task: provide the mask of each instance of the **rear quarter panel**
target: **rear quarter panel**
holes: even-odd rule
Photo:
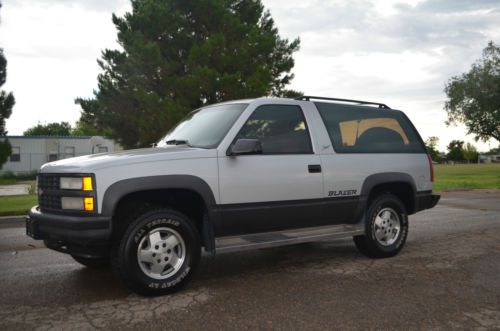
[[[428,160],[426,154],[338,154],[333,153],[320,155],[323,166],[325,196],[327,196],[329,191],[350,190],[356,190],[356,195],[359,195],[365,180],[368,176],[379,173],[397,172],[409,174],[414,181],[417,191],[423,191],[432,190],[432,183],[430,180],[430,174]]]

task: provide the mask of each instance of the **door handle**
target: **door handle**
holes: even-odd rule
[[[321,170],[321,165],[314,164],[316,165],[308,165],[308,169],[309,173],[321,173],[322,169]]]

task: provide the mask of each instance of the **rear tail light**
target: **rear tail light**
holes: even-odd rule
[[[431,182],[434,182],[434,173],[433,162],[431,157],[430,154],[427,154],[428,158],[430,173],[430,178]]]

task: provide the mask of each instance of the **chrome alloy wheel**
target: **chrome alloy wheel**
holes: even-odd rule
[[[142,238],[137,251],[137,260],[142,271],[149,277],[160,280],[168,278],[177,272],[183,264],[186,258],[186,247],[184,241],[178,232],[170,228],[155,228]]]
[[[395,243],[398,237],[401,230],[401,223],[400,218],[398,214],[394,209],[386,207],[380,210],[375,219],[374,224],[374,232],[376,240],[383,246],[389,246]]]

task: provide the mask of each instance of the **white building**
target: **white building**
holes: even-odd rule
[[[42,164],[61,159],[91,154],[117,151],[122,150],[121,146],[117,144],[111,139],[98,136],[6,136],[12,147],[12,153],[5,164],[1,167],[0,174],[8,172],[19,173],[26,173],[38,170]]]
[[[479,158],[481,163],[500,163],[500,155],[480,155]]]

